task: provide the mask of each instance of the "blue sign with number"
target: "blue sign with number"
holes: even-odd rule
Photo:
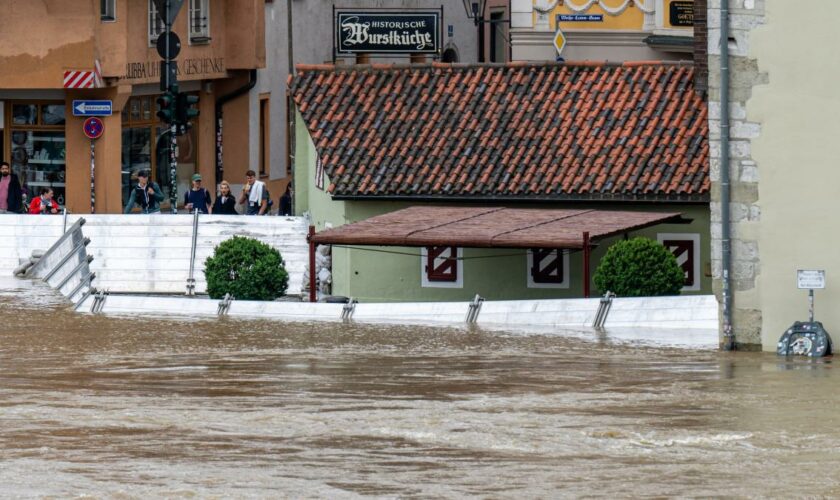
[[[112,100],[73,100],[73,116],[112,116]]]

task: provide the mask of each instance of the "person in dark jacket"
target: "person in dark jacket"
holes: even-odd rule
[[[202,178],[200,174],[194,174],[192,177],[192,188],[184,194],[184,206],[187,211],[191,213],[196,209],[203,214],[209,214],[213,202],[209,193],[206,189],[201,186]]]
[[[160,204],[163,200],[164,196],[159,186],[154,182],[149,179],[149,173],[146,171],[140,171],[137,175],[138,179],[138,183],[132,190],[127,204],[124,211],[127,214],[131,213],[135,205],[139,206],[143,214],[160,213]]]
[[[11,168],[8,162],[0,162],[0,214],[5,213],[20,213],[22,206],[22,189],[17,175],[11,172]]]
[[[291,185],[287,183],[286,189],[284,193],[281,197],[279,201],[279,206],[278,215],[284,216],[288,216],[292,215],[292,196]]]
[[[212,214],[217,215],[239,215],[235,209],[236,201],[234,197],[231,193],[230,184],[226,181],[222,181],[220,184],[220,193],[212,207]]]

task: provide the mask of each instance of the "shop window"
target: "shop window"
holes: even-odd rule
[[[205,43],[210,41],[209,20],[209,0],[190,0],[189,5],[189,34],[191,43]]]
[[[100,15],[101,21],[116,21],[116,0],[100,0]]]
[[[137,181],[137,173],[143,170],[150,171],[152,180],[160,185],[165,197],[162,207],[165,211],[169,206],[169,198],[171,191],[171,172],[169,166],[168,146],[170,139],[170,130],[168,126],[162,126],[156,115],[156,95],[150,96],[138,96],[130,98],[122,115],[122,154],[121,169],[123,206],[127,203],[131,188]],[[197,158],[197,124],[184,135],[178,137],[178,162],[176,174],[179,204],[183,204],[183,193],[190,188],[191,175],[196,172]]]
[[[441,247],[424,247],[421,251],[421,283],[423,287],[428,287],[461,288],[463,284],[462,248],[447,246]]]
[[[19,175],[28,202],[41,188],[48,187],[54,189],[56,201],[63,206],[65,202],[66,149],[64,125],[65,121],[65,105],[61,103],[30,103],[12,102],[9,120],[9,128],[11,152],[11,164],[13,171]]]
[[[153,0],[148,0],[148,31],[149,45],[154,46],[159,35],[165,31],[165,27],[163,22],[158,15],[158,10]]]
[[[527,284],[527,288],[569,288],[569,254],[561,249],[529,249],[527,253],[527,267],[528,271]]]
[[[270,108],[270,95],[266,94],[260,96],[259,109],[260,126],[259,131],[260,135],[259,140],[259,172],[260,176],[265,176],[270,170],[270,116],[269,112]]]
[[[696,233],[659,233],[656,239],[675,255],[678,263],[685,272],[685,285],[681,291],[700,291],[700,236]]]

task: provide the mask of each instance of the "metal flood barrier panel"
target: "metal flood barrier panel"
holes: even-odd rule
[[[47,250],[42,257],[27,270],[23,277],[31,279],[39,279],[45,282],[75,304],[83,300],[92,290],[92,285],[95,275],[90,268],[90,263],[94,258],[87,254],[87,246],[91,241],[83,235],[82,227],[85,223],[85,219],[80,218],[60,237],[58,241]]]

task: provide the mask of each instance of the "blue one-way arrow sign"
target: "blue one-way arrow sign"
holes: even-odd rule
[[[112,116],[112,101],[108,100],[73,100],[73,116]]]

